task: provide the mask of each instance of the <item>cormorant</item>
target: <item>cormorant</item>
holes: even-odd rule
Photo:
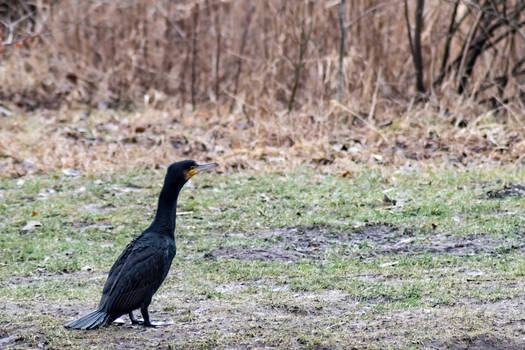
[[[65,328],[86,329],[93,329],[109,324],[122,315],[128,314],[133,324],[141,324],[152,327],[156,325],[149,320],[148,307],[154,294],[160,286],[167,274],[176,252],[174,233],[176,222],[176,206],[179,193],[185,183],[194,175],[202,171],[215,167],[218,163],[198,164],[190,159],[171,164],[168,168],[163,187],[159,195],[158,206],[155,218],[151,225],[140,235],[130,242],[113,265],[104,286],[102,296],[97,310],[66,324]],[[133,310],[140,309],[144,322],[140,322],[133,316]]]

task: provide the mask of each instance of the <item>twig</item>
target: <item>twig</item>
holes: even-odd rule
[[[424,0],[417,0],[416,17],[416,23],[414,39],[414,50],[415,54],[414,59],[414,64],[416,69],[417,83],[417,89],[421,94],[425,94],[425,90],[423,78],[423,62],[421,46],[421,33],[423,29],[423,18],[424,4]]]
[[[269,24],[268,15],[264,16],[263,25],[263,41],[264,57],[266,61],[269,57],[269,54],[268,43],[270,39],[268,34],[269,30]],[[264,13],[268,14],[270,10],[269,4],[268,6],[268,1],[264,1]]]
[[[416,87],[417,91],[421,94],[425,94],[425,90],[423,78],[423,67],[421,47],[421,34],[423,26],[423,20],[424,0],[417,0],[415,15],[416,19],[414,34],[414,37],[412,38],[410,21],[409,16],[408,5],[407,0],[404,0],[405,8],[405,17],[408,35],[409,43],[412,54],[413,62],[416,74]]]
[[[364,124],[371,130],[375,132],[384,140],[386,144],[390,145],[391,143],[390,142],[384,134],[370,123],[363,118],[358,114],[353,111],[344,105],[334,101],[335,104],[358,119]]]
[[[447,66],[449,56],[450,54],[450,47],[453,35],[454,35],[455,31],[455,20],[460,0],[456,0],[451,17],[451,21],[450,22],[446,41],[443,55],[441,67],[440,72],[440,76],[445,74],[446,64]]]
[[[350,22],[345,24],[345,29],[349,28],[360,21],[362,19],[373,12],[387,6],[396,4],[396,2],[400,2],[400,0],[396,1],[391,1],[387,3],[381,3],[377,5],[373,6],[369,8],[363,12],[355,19]]]
[[[412,56],[413,58],[414,54],[414,47],[412,39],[411,28],[409,13],[408,9],[408,5],[407,0],[404,0],[404,7],[405,21],[407,29],[409,45]]]
[[[199,4],[196,2],[195,6],[193,18],[193,29],[192,50],[192,54],[191,77],[191,97],[192,109],[195,110],[195,97],[196,93],[195,89],[196,81],[196,69],[198,56],[198,34],[199,12]]]
[[[300,78],[301,71],[304,64],[304,57],[311,35],[313,27],[312,21],[313,3],[312,1],[308,1],[307,8],[308,6],[308,15],[305,14],[301,22],[301,29],[299,46],[298,61],[294,65],[294,83],[288,105],[288,112],[291,112],[295,98]],[[306,31],[305,27],[305,23],[308,18],[309,27]]]
[[[344,25],[345,7],[345,0],[341,0],[339,7],[339,15],[340,37],[339,63],[338,74],[338,86],[337,101],[340,103],[342,99],[344,81],[343,68],[343,63],[345,47],[345,34],[346,30]]]
[[[472,40],[474,36],[477,31],[481,18],[482,19],[484,12],[479,12],[477,17],[470,31],[461,54],[460,55],[462,56],[456,74],[456,85],[460,85],[458,89],[458,93],[462,94],[463,90],[463,86],[467,82],[462,83],[464,80],[462,76],[464,74],[462,73],[465,63],[466,59],[470,46]]]
[[[472,7],[484,12],[488,13],[494,17],[508,23],[507,24],[511,27],[515,29],[518,35],[520,35],[523,40],[525,40],[525,34],[520,30],[521,26],[517,25],[509,20],[506,16],[502,16],[498,11],[492,11],[490,12],[483,8],[484,6],[481,5],[472,1],[466,0],[462,0],[462,2],[467,4]],[[518,1],[516,6],[515,13],[517,15],[525,9],[525,3]],[[502,3],[505,5],[507,3]]]
[[[246,44],[249,32],[249,28],[255,8],[253,5],[249,10],[247,16],[244,30],[241,42],[237,64],[237,69],[235,77],[235,81],[233,95],[236,96],[238,91],[239,78],[242,70],[242,58]],[[232,99],[229,111],[232,112],[235,105],[236,99]]]
[[[9,31],[7,39],[6,41],[0,44],[4,45],[11,45],[13,42],[14,34],[14,30],[17,25],[21,22],[33,16],[34,15],[34,11],[33,11],[29,13],[12,22],[7,23],[0,19],[0,23],[6,27]]]
[[[380,83],[381,75],[381,70],[379,70],[377,78],[373,96],[372,100],[372,104],[370,109],[368,119],[371,120],[372,120],[373,117],[375,112],[375,107],[377,103],[377,97]]]
[[[447,74],[450,73],[453,67],[459,60],[456,58],[453,63],[449,64],[444,70],[440,72],[439,76],[435,79],[432,85],[433,88],[436,88],[442,84]],[[453,33],[455,33],[470,15],[470,8],[467,8],[467,10],[465,14],[456,22],[454,27],[453,29]]]
[[[220,67],[221,41],[221,34],[220,15],[221,7],[217,5],[215,11],[214,21],[216,36],[216,48],[215,71],[215,97],[217,101],[219,100],[220,86],[220,81],[219,77],[220,77],[219,71]]]

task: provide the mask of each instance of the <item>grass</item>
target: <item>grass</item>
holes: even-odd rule
[[[207,174],[194,179],[183,191],[179,200],[176,238],[178,251],[171,271],[150,307],[154,319],[174,319],[175,325],[159,330],[113,326],[94,332],[65,331],[61,324],[96,306],[108,269],[126,244],[151,222],[164,170],[138,170],[72,177],[61,174],[37,175],[22,179],[0,178],[0,302],[0,338],[14,337],[3,345],[23,348],[43,344],[47,348],[110,348],[121,342],[127,347],[220,348],[235,346],[293,348],[386,348],[405,349],[463,344],[471,348],[494,343],[511,349],[523,346],[521,302],[525,283],[525,262],[522,244],[525,221],[525,202],[519,197],[487,199],[484,193],[510,182],[524,182],[525,170],[513,167],[425,170],[387,167],[357,171],[350,177],[323,174],[301,167],[284,174],[268,173]],[[39,221],[41,226],[23,231],[28,221]],[[254,258],[261,250],[270,256]],[[369,231],[378,227],[395,231]],[[304,252],[298,259],[294,252]]]

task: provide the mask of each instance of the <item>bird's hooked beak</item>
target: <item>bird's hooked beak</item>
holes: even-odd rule
[[[188,179],[192,177],[196,174],[216,167],[220,164],[213,162],[213,163],[199,164],[193,168],[188,171],[186,175],[186,179]]]

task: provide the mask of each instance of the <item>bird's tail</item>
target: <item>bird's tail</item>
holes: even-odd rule
[[[83,330],[88,329],[95,329],[101,326],[108,324],[110,321],[110,316],[106,311],[96,310],[76,320],[70,322],[64,325],[66,328],[83,329]]]

